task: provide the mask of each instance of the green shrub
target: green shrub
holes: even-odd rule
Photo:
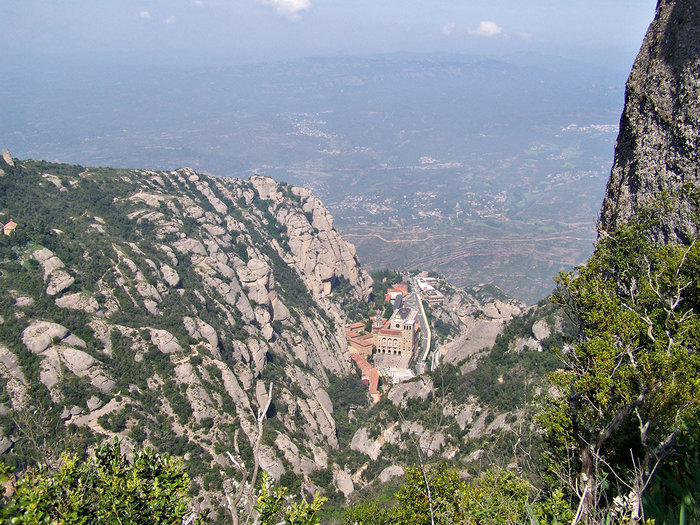
[[[83,462],[74,457],[65,456],[60,468],[54,472],[44,468],[34,468],[18,481],[15,492],[0,510],[0,518],[14,524],[58,523],[67,524],[153,524],[179,523],[187,512],[189,477],[182,469],[179,460],[147,450],[136,450],[131,463],[121,454],[119,441],[115,440],[98,448],[95,453],[95,457]]]

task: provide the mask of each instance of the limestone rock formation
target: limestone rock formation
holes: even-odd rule
[[[390,391],[388,395],[389,398],[395,405],[403,407],[409,399],[420,399],[424,400],[428,398],[433,391],[433,381],[428,377],[422,377],[416,380],[396,385]]]
[[[381,444],[369,438],[367,427],[361,427],[354,435],[351,442],[350,448],[369,456],[371,460],[376,461],[381,450]]]
[[[700,181],[700,3],[693,0],[659,0],[654,21],[650,26],[627,82],[624,108],[615,150],[615,159],[601,211],[599,229],[610,232],[617,226],[634,219],[646,208],[656,208],[659,222],[650,233],[657,242],[686,241],[697,232],[693,220],[693,199],[688,198],[691,192],[698,192]]]
[[[442,346],[442,362],[455,364],[462,362],[466,359],[473,359],[484,350],[492,347],[498,335],[502,332],[503,328],[513,317],[521,314],[525,306],[513,300],[507,300],[493,297],[483,291],[481,285],[468,290],[452,290],[447,294],[445,303],[433,306],[433,314],[443,322],[459,327],[459,334]]]
[[[54,339],[59,340],[63,339],[69,332],[67,328],[55,323],[40,321],[35,321],[23,331],[22,340],[26,347],[33,353],[38,354],[42,352],[51,345]]]
[[[245,180],[208,177],[187,169],[165,172],[60,166],[28,160],[9,167],[0,160],[7,173],[0,180],[0,193],[10,184],[20,186],[26,201],[2,201],[0,214],[32,226],[30,242],[12,247],[12,264],[5,264],[0,281],[0,322],[13,328],[0,331],[0,384],[4,390],[0,416],[31,405],[33,388],[45,389],[65,425],[158,448],[174,444],[193,458],[201,472],[231,464],[222,450],[231,451],[234,437],[246,452],[256,437],[256,410],[263,400],[258,391],[273,386],[273,403],[266,429],[277,434],[265,442],[258,463],[277,479],[291,472],[303,478],[302,487],[313,492],[319,470],[334,471],[335,489],[348,494],[367,483],[355,465],[337,464],[352,436],[341,443],[338,417],[346,417],[326,391],[353,371],[342,328],[350,322],[332,288],[342,282],[342,291],[357,300],[368,297],[373,281],[359,265],[354,248],[340,237],[327,210],[309,191],[262,177]],[[203,507],[216,509],[222,492],[203,488],[200,494]],[[0,451],[8,445],[0,432]],[[35,220],[50,215],[51,221]]]
[[[385,483],[396,477],[404,476],[404,471],[403,467],[396,465],[391,466],[387,467],[380,473],[379,478],[381,481]]]
[[[302,201],[302,210],[292,210],[282,207],[276,214],[276,218],[286,230],[289,239],[288,244],[296,266],[300,267],[302,278],[316,299],[329,294],[335,281],[340,278],[347,279],[353,287],[361,291],[360,295],[365,298],[369,295],[372,283],[368,274],[360,267],[354,246],[343,239],[333,226],[333,220],[330,214],[320,201],[308,189],[293,187],[290,193]],[[282,192],[279,184],[267,177],[253,176],[250,180],[261,198],[270,200],[274,203],[281,202]]]
[[[98,314],[100,311],[100,307],[95,298],[82,292],[77,292],[79,293],[70,294],[60,297],[55,300],[56,305],[62,308],[65,308],[78,310],[82,310],[90,314]]]
[[[14,161],[11,154],[10,154],[9,150],[5,149],[2,149],[2,157],[5,163],[12,167],[14,167]]]
[[[165,330],[153,329],[151,331],[151,341],[162,353],[167,354],[182,351],[182,347],[178,343],[176,338],[172,334]]]
[[[536,340],[541,341],[545,339],[551,335],[551,329],[546,320],[541,320],[533,323],[531,330],[533,335]]]

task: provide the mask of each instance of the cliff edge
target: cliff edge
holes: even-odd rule
[[[655,17],[648,30],[626,85],[625,103],[615,150],[615,158],[600,215],[599,232],[609,232],[624,223],[638,218],[644,210],[663,209],[661,213],[653,214],[659,221],[651,228],[651,236],[658,242],[686,242],[698,232],[692,218],[694,206],[691,194],[698,189],[700,150],[700,0],[658,0]]]

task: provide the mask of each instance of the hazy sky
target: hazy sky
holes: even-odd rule
[[[0,0],[0,53],[11,59],[41,54],[69,57],[87,54],[121,56],[130,60],[213,64],[223,60],[243,59],[266,60],[299,56],[374,54],[401,51],[473,53],[495,55],[533,52],[583,59],[600,64],[618,62],[628,66],[638,49],[643,35],[654,14],[656,0],[382,0]]]

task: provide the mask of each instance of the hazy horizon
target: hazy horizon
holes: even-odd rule
[[[56,3],[28,0],[21,3],[5,3],[0,10],[0,40],[7,67],[44,54],[65,61],[105,58],[147,64],[183,64],[189,66],[250,62],[321,56],[356,56],[403,52],[451,53],[504,56],[520,53],[536,53],[586,61],[602,66],[628,67],[654,14],[655,0],[603,0],[562,2],[555,0],[530,0],[525,8],[518,0],[503,0],[495,5],[469,1],[447,0],[438,3],[421,1],[399,2],[392,0],[379,3],[363,0],[324,2],[316,0],[244,0],[233,3],[220,0],[196,0],[121,2],[91,2],[84,0]]]
[[[591,252],[596,217],[611,164],[626,78],[654,13],[654,0],[604,0],[580,1],[532,0],[527,3],[505,0],[494,5],[454,0],[436,2],[286,0],[90,2],[84,0],[56,3],[29,1],[0,6],[0,45],[3,50],[3,73],[0,85],[0,143],[16,157],[94,166],[170,169],[186,166],[215,175],[245,177],[255,172],[312,188],[333,213],[339,230],[356,244],[361,258],[371,267],[422,267],[439,271],[457,283],[492,282],[531,303],[551,290],[551,276],[584,261]]]

